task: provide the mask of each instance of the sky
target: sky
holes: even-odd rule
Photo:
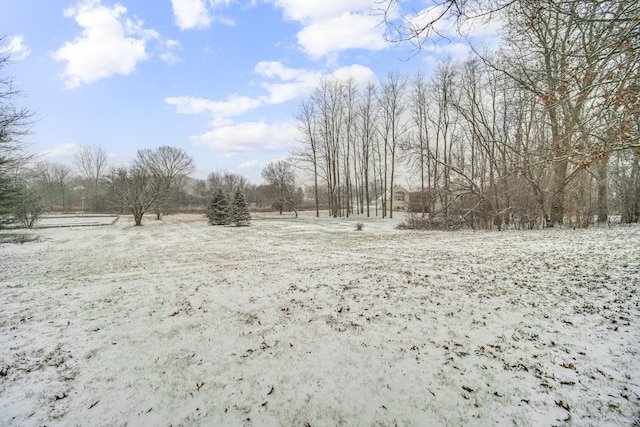
[[[23,93],[15,102],[36,112],[36,120],[26,141],[40,160],[73,165],[74,154],[81,145],[99,146],[109,153],[110,164],[129,163],[140,149],[167,145],[184,149],[196,161],[196,178],[205,178],[210,172],[223,171],[241,174],[257,185],[261,180],[261,171],[269,162],[286,158],[301,138],[296,127],[295,114],[300,102],[311,94],[322,78],[353,78],[360,84],[384,81],[390,71],[410,76],[419,71],[429,75],[443,58],[464,59],[471,51],[455,37],[449,25],[443,22],[442,33],[451,35],[417,52],[411,45],[388,43],[384,36],[385,28],[375,12],[378,0],[114,0],[0,0],[0,35],[5,36],[4,50],[11,49],[12,63],[2,71]],[[392,14],[397,18],[430,8],[429,1],[406,0]],[[489,27],[471,29],[471,40],[488,40],[495,32]]]

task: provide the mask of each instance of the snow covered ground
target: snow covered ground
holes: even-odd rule
[[[307,212],[300,217],[255,214],[251,228],[209,227],[202,216],[176,215],[157,222],[148,216],[143,227],[133,227],[132,218],[122,217],[114,226],[42,229],[37,231],[38,242],[0,245],[0,426],[217,426],[262,426],[513,425],[638,426],[640,422],[640,228],[620,226],[582,230],[419,232],[395,230],[396,220],[315,218]],[[364,222],[364,230],[356,231],[355,222]]]

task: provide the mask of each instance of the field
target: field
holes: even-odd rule
[[[582,230],[418,232],[395,230],[396,220],[319,218],[307,213],[299,217],[256,214],[250,227],[210,227],[201,216],[175,215],[156,222],[149,216],[139,228],[126,215],[111,226],[42,229],[36,242],[0,246],[0,426],[341,426],[462,426],[513,425],[640,426],[640,227],[617,226]],[[356,221],[364,223],[363,231],[356,231]]]

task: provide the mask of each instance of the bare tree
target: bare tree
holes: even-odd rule
[[[437,188],[445,220],[448,220],[449,208],[452,201],[451,194],[452,151],[458,124],[457,113],[453,107],[453,101],[455,97],[454,86],[455,77],[458,71],[456,65],[449,57],[447,60],[438,64],[437,70],[430,82],[429,87],[432,98],[431,106],[433,110],[428,116],[434,130],[433,135],[435,144],[434,151],[433,183]]]
[[[183,149],[167,146],[161,146],[153,150],[149,149],[139,150],[137,154],[136,161],[137,166],[148,171],[158,181],[158,185],[164,188],[162,193],[157,199],[154,208],[157,220],[161,219],[162,213],[178,202],[180,192],[182,191],[187,178],[195,169],[194,161]]]
[[[412,80],[412,89],[410,105],[413,127],[412,137],[408,138],[403,146],[403,150],[408,156],[408,163],[419,171],[420,179],[420,198],[418,207],[424,218],[427,211],[431,211],[430,203],[427,197],[427,188],[431,194],[432,187],[431,178],[431,165],[430,158],[431,154],[430,145],[431,142],[428,109],[429,102],[428,95],[428,84],[423,73],[417,73]]]
[[[615,155],[613,160],[612,177],[612,181],[614,190],[614,203],[618,213],[619,213],[621,222],[626,223],[640,222],[640,157],[630,152],[620,152]]]
[[[29,174],[32,178],[33,183],[32,187],[37,188],[42,195],[43,201],[50,209],[55,203],[55,189],[56,185],[53,179],[52,164],[48,162],[37,162],[29,169]]]
[[[334,217],[342,216],[344,208],[342,187],[343,183],[342,166],[344,148],[342,144],[343,140],[345,105],[345,88],[342,81],[335,79],[323,79],[313,94],[311,100],[315,105],[317,130],[319,137],[318,151],[322,160],[322,168],[318,169],[327,185],[330,215]]]
[[[356,120],[356,126],[360,143],[359,156],[360,154],[359,168],[361,186],[363,190],[367,217],[369,217],[373,190],[373,198],[377,197],[375,174],[372,169],[375,165],[374,156],[377,134],[376,123],[378,119],[378,112],[376,100],[377,92],[377,88],[375,84],[369,83],[364,90],[360,98],[358,105],[358,112]],[[371,181],[371,175],[373,175],[373,184]]]
[[[57,192],[59,196],[59,201],[63,212],[68,210],[71,207],[67,204],[68,200],[69,184],[72,174],[71,168],[66,165],[58,163],[52,163],[52,181],[56,184],[57,188]]]
[[[296,118],[299,130],[303,137],[301,141],[303,145],[302,149],[296,150],[293,155],[296,159],[300,160],[299,164],[310,166],[305,169],[312,171],[314,182],[314,197],[315,201],[316,217],[319,217],[319,179],[320,157],[319,136],[317,132],[316,115],[315,107],[312,101],[307,100],[302,102],[299,106],[296,114]]]
[[[380,113],[381,126],[378,127],[384,146],[385,159],[384,186],[389,182],[388,191],[393,191],[394,185],[396,163],[397,149],[401,139],[404,137],[407,131],[407,124],[403,116],[406,106],[404,98],[407,85],[407,79],[399,74],[391,72],[388,76],[386,82],[382,83],[378,98]],[[389,217],[393,219],[393,196],[389,200]],[[387,165],[387,155],[389,156],[390,170],[387,177],[386,163]],[[388,188],[384,188],[385,194]]]
[[[547,123],[550,142],[546,147],[545,164],[551,175],[545,210],[550,224],[563,222],[565,215],[565,190],[572,180],[581,178],[586,169],[597,180],[598,221],[607,220],[608,159],[612,152],[640,148],[640,133],[637,126],[640,121],[640,71],[637,65],[640,61],[640,3],[623,0],[537,0],[435,0],[430,7],[410,13],[397,13],[401,3],[397,0],[378,0],[378,12],[387,25],[388,38],[395,42],[409,42],[419,49],[443,36],[437,32],[441,23],[453,21],[457,24],[459,35],[464,36],[471,25],[483,20],[500,19],[503,24],[502,35],[508,41],[507,62],[499,64],[482,55],[485,61],[531,93],[545,113],[540,119]]]
[[[295,178],[294,169],[290,161],[284,160],[271,162],[263,169],[262,174],[263,179],[267,182],[270,196],[273,200],[272,204],[276,206],[281,214],[284,208],[294,210],[296,218],[298,214],[296,206],[295,187]]]
[[[639,23],[637,18],[640,5],[636,2],[625,0],[548,0],[540,1],[518,0],[431,0],[429,6],[422,9],[402,10],[401,0],[375,0],[374,14],[378,16],[386,28],[387,40],[394,43],[410,43],[417,49],[422,49],[429,43],[448,36],[439,32],[440,24],[453,22],[460,36],[465,36],[473,24],[482,23],[516,13],[513,9],[523,5],[529,5],[555,13],[561,14],[563,18],[582,22],[588,25],[595,23],[602,23],[612,26],[621,26],[625,29],[618,33],[613,44],[624,50],[629,43],[619,43],[623,40],[632,43],[637,32]],[[600,12],[595,16],[587,13],[594,10]]]
[[[222,190],[224,195],[229,204],[233,202],[236,191],[240,190],[244,195],[244,191],[248,184],[248,180],[241,175],[232,173],[227,171],[216,172],[210,173],[207,178],[208,190],[209,188],[210,198],[219,187]]]
[[[141,226],[143,216],[157,205],[157,202],[165,190],[164,183],[155,176],[148,170],[138,165],[134,164],[130,166],[118,166],[112,167],[108,175],[107,179],[111,186],[111,190],[115,196],[117,205],[130,210],[134,218],[135,226]]]
[[[28,175],[31,175],[32,185],[43,196],[43,201],[48,208],[52,209],[56,206],[60,206],[64,212],[68,206],[67,203],[71,170],[69,166],[63,164],[51,162],[37,162],[30,167]]]
[[[93,209],[97,211],[102,208],[101,198],[103,195],[102,181],[108,169],[108,153],[100,147],[95,145],[81,145],[75,154],[75,163],[83,179],[83,187],[82,197],[88,198],[88,202],[93,204]]]
[[[344,156],[343,167],[343,174],[345,183],[345,187],[343,201],[347,218],[353,211],[353,201],[355,194],[354,185],[356,189],[358,184],[357,165],[357,146],[356,117],[357,113],[356,108],[356,96],[357,90],[355,80],[351,77],[344,81],[344,130],[342,143]]]

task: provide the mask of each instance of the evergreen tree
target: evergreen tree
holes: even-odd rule
[[[20,91],[13,87],[13,80],[9,77],[5,76],[3,72],[4,67],[10,64],[10,55],[11,51],[9,43],[5,36],[0,36],[0,227],[14,225],[16,212],[37,200],[25,187],[21,181],[16,180],[16,174],[31,157],[24,152],[25,145],[21,138],[29,133],[29,129],[33,115],[29,110],[16,106],[13,101],[20,95]]]
[[[19,224],[28,228],[32,227],[42,211],[42,206],[39,202],[39,198],[34,193],[29,191],[22,186],[13,184],[9,179],[0,173],[0,229],[14,227]]]
[[[0,175],[0,229],[6,226],[13,225],[16,221],[14,214],[18,211],[22,204],[23,194],[24,194],[21,189],[13,185],[7,177]]]
[[[207,215],[210,225],[224,225],[229,223],[229,205],[227,200],[221,188],[218,188],[214,193],[214,194],[209,205]]]
[[[230,210],[229,217],[229,223],[235,224],[237,226],[246,226],[250,224],[251,217],[247,207],[244,194],[238,189],[235,193],[233,202]]]

